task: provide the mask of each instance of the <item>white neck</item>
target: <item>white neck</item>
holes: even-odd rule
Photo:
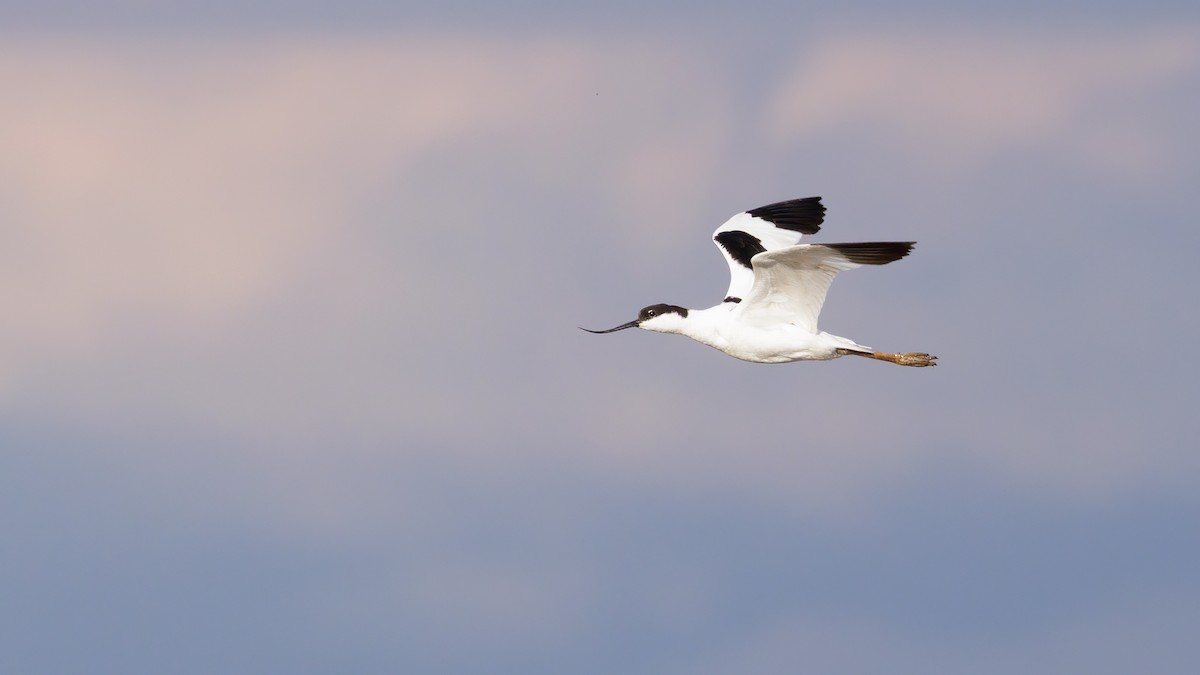
[[[730,308],[722,304],[708,309],[698,310],[689,309],[686,318],[676,314],[667,314],[642,323],[640,327],[647,330],[664,333],[680,334],[706,345],[722,350],[727,346],[726,327],[728,325]]]

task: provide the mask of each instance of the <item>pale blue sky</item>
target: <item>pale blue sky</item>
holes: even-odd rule
[[[0,406],[0,671],[28,673],[998,673],[1193,673],[1200,664],[1193,628],[1200,622],[1200,462],[1195,451],[1197,234],[1200,139],[1200,22],[1182,3],[964,9],[940,3],[830,10],[779,3],[700,8],[671,3],[572,7],[540,2],[446,6],[127,3],[101,11],[84,2],[0,7],[9,37],[0,58]],[[775,200],[821,194],[830,211],[817,241],[917,240],[913,255],[894,265],[842,274],[831,289],[821,328],[881,349],[938,353],[942,367],[919,370],[866,361],[754,366],[683,339],[632,331],[593,337],[575,326],[609,327],[655,301],[702,307],[721,299],[726,270],[707,236],[730,214]]]

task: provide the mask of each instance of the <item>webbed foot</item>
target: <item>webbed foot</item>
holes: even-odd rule
[[[895,354],[896,359],[892,362],[906,366],[919,367],[936,366],[937,357],[924,353],[914,353],[907,353]]]

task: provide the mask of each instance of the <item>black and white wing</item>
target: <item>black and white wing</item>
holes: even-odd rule
[[[820,197],[810,197],[775,203],[737,214],[728,220],[714,232],[713,239],[729,265],[731,281],[725,298],[726,302],[739,302],[751,292],[755,277],[751,260],[757,254],[788,248],[796,245],[803,234],[813,234],[819,231],[824,218],[825,210]]]
[[[816,335],[818,318],[831,282],[839,272],[865,265],[883,265],[905,257],[913,248],[915,242],[864,242],[811,245],[798,245],[783,249],[763,252],[753,258],[754,283],[750,291],[736,309],[742,323],[768,328],[784,324],[794,324]]]

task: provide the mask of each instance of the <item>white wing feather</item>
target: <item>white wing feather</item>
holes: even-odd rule
[[[751,257],[758,253],[784,249],[796,245],[804,234],[813,234],[819,230],[825,210],[818,196],[775,203],[735,215],[714,231],[713,239],[728,265],[731,278],[726,297],[743,299],[749,294],[754,282],[754,272],[750,264]],[[744,233],[751,238],[743,237],[722,243],[722,235],[728,233]]]
[[[832,280],[839,272],[865,265],[881,265],[904,257],[912,250],[913,242],[864,242],[848,244],[802,245],[757,254],[752,260],[754,283],[748,295],[735,310],[743,323],[766,328],[786,324],[792,324],[814,334],[818,331],[818,318]]]

